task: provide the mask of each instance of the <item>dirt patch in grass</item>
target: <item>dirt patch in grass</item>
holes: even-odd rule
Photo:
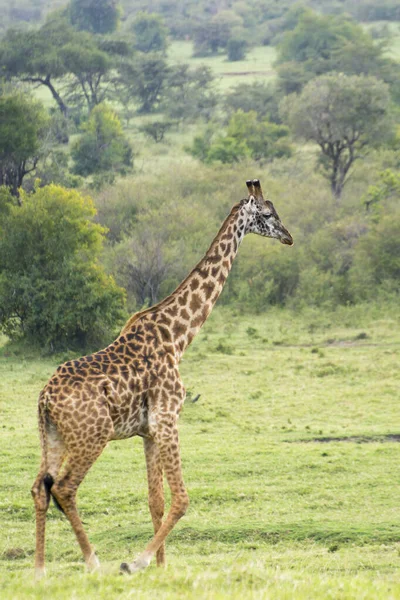
[[[391,442],[400,443],[400,434],[396,433],[397,434],[391,434],[380,435],[340,436],[326,436],[308,439],[296,440],[296,442],[307,443],[324,443],[339,442],[364,443],[384,443]]]

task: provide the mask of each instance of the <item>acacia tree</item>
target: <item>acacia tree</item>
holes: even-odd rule
[[[67,115],[68,107],[54,81],[65,76],[68,71],[62,56],[62,49],[64,45],[69,43],[74,36],[72,28],[62,18],[56,18],[48,21],[39,30],[27,31],[9,30],[1,41],[0,48],[0,61],[2,65],[2,72],[5,77],[10,79],[16,77],[21,81],[44,86],[48,88],[63,115]]]
[[[132,100],[138,101],[140,105],[138,109],[140,113],[148,113],[153,111],[161,100],[164,85],[170,71],[165,59],[156,54],[145,54],[139,53],[133,60],[127,61],[123,61],[120,66],[118,76],[114,79],[116,96],[125,98],[123,104],[127,105]]]
[[[43,153],[42,143],[49,120],[43,106],[32,98],[17,94],[18,95],[0,96],[0,185],[6,186],[15,197],[19,198],[19,190],[25,176],[35,170]]]
[[[333,195],[339,200],[350,171],[355,161],[363,157],[370,148],[383,142],[389,134],[391,123],[389,107],[390,99],[388,86],[374,77],[358,76],[350,76],[335,73],[319,77],[309,82],[299,96],[293,95],[286,97],[281,104],[281,111],[295,136],[314,142],[320,147],[319,163],[330,184]]]

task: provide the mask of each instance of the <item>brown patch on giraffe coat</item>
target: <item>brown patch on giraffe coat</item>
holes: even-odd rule
[[[196,270],[201,278],[204,279],[208,278],[209,276],[209,270],[210,269],[206,268],[197,267]]]
[[[198,288],[200,284],[198,279],[197,278],[193,278],[190,283],[190,287],[192,291],[194,291]]]
[[[186,325],[180,321],[177,320],[174,324],[173,327],[173,331],[175,338],[177,338],[184,334],[186,331]]]
[[[186,304],[189,293],[189,292],[187,289],[183,294],[178,296],[178,302],[181,306],[185,306]]]
[[[213,263],[217,263],[221,260],[221,256],[217,253],[218,254],[214,254],[207,257],[207,262]]]
[[[189,306],[191,311],[194,313],[197,312],[202,305],[202,301],[200,295],[196,293],[193,293]]]
[[[202,289],[204,292],[207,301],[209,299],[211,295],[215,288],[214,283],[212,280],[211,282],[207,282],[203,283],[202,288]]]
[[[191,324],[194,328],[201,326],[206,319],[209,313],[209,310],[208,305],[205,305],[202,310],[199,316],[194,319]]]
[[[173,317],[175,317],[177,316],[179,311],[177,306],[175,305],[171,305],[173,306],[168,307],[165,309],[166,313]]]
[[[187,321],[188,319],[189,321],[190,316],[186,308],[183,308],[180,313],[180,317]]]

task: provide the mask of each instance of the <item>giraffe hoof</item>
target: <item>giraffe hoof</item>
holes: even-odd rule
[[[121,573],[125,573],[132,574],[142,570],[146,568],[150,563],[152,555],[146,552],[139,556],[132,564],[123,563],[120,565],[120,569]]]
[[[45,568],[43,568],[39,567],[35,568],[35,581],[37,582],[44,578],[46,575],[46,573]]]
[[[125,573],[129,574],[131,573],[129,565],[126,563],[121,563],[120,568],[120,572],[121,574]]]

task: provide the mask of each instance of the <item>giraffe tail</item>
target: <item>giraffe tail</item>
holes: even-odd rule
[[[46,494],[47,502],[49,502],[51,496],[55,505],[61,512],[65,514],[63,509],[51,491],[51,489],[54,483],[54,478],[47,471],[48,438],[47,432],[48,424],[47,402],[48,400],[46,393],[41,392],[38,405],[38,412],[39,430],[42,449],[42,459],[43,469],[42,471],[43,475],[41,483],[43,484]]]

